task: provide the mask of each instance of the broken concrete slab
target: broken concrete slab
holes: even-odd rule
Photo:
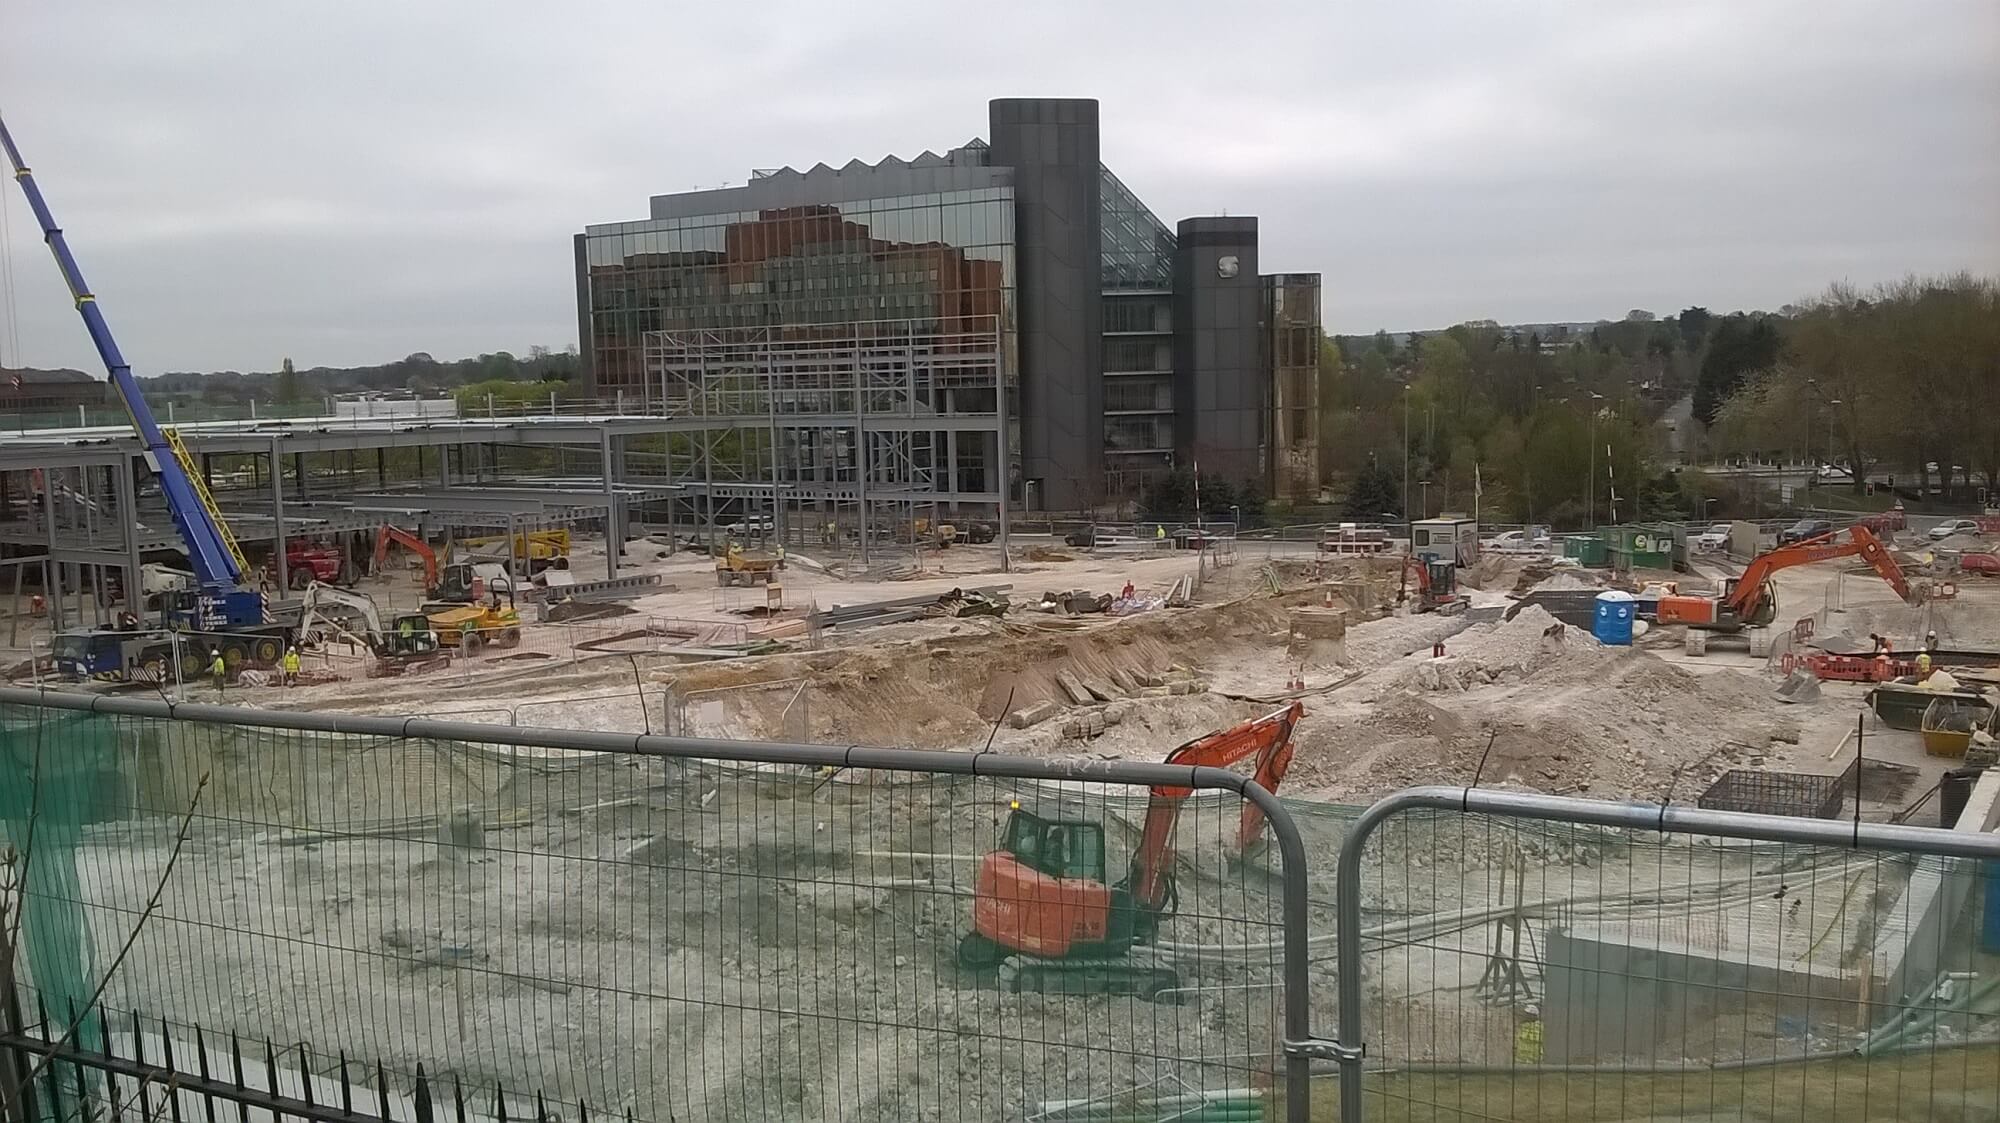
[[[1096,700],[1074,673],[1066,670],[1057,673],[1055,677],[1058,685],[1075,705],[1084,706],[1093,704]]]
[[[1012,728],[1021,729],[1040,723],[1058,712],[1059,706],[1053,701],[1045,700],[1014,710],[1008,717],[1008,723]]]
[[[1127,696],[1137,694],[1140,685],[1132,674],[1123,667],[1112,669],[1110,676],[1113,685]]]
[[[1129,711],[1130,703],[1124,702],[1116,702],[1104,708],[1104,715],[1107,725],[1118,725],[1123,721]]]
[[[1118,696],[1113,692],[1113,688],[1103,681],[1091,679],[1081,680],[1083,685],[1096,701],[1109,703]]]

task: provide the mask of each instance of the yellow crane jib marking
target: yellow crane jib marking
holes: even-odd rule
[[[162,427],[161,431],[211,519],[220,532],[224,543],[241,573],[248,575],[249,568],[238,543],[218,508],[199,470],[199,466],[179,436],[177,428]]]

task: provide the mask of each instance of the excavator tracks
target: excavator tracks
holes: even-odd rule
[[[1131,995],[1149,1001],[1178,1004],[1182,985],[1178,971],[1169,963],[1142,949],[1135,949],[1128,957],[1054,960],[1011,955],[1000,964],[999,979],[1001,989],[1016,993]]]

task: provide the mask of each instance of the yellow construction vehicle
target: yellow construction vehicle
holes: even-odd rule
[[[553,529],[516,532],[513,538],[514,557],[525,564],[525,568],[531,574],[554,565],[560,559],[566,559],[570,556],[572,543],[570,532],[566,529]],[[502,534],[459,539],[453,544],[478,553],[490,547],[505,547],[507,536]]]
[[[718,586],[769,584],[776,580],[776,572],[783,567],[782,553],[748,552],[732,541],[718,560],[715,567]]]
[[[957,540],[958,535],[956,527],[951,523],[937,522],[927,518],[913,518],[906,531],[897,535],[897,541],[906,544],[927,545],[942,549],[947,547]]]
[[[465,655],[474,654],[487,644],[512,648],[521,641],[522,621],[515,607],[490,604],[470,605],[438,605],[425,607],[429,622],[442,646],[455,649]]]

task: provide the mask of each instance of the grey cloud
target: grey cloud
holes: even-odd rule
[[[752,168],[943,148],[982,131],[989,96],[1096,96],[1104,103],[1106,161],[1166,219],[1225,210],[1262,217],[1264,267],[1325,272],[1329,324],[1342,331],[1433,326],[1465,318],[1564,319],[1617,315],[1627,307],[1776,307],[1839,277],[1865,284],[1913,271],[2000,267],[2000,8],[1982,0],[1736,2],[1362,5],[1138,3],[953,5],[896,0],[841,9],[784,0],[746,19],[738,5],[481,3],[249,5],[193,0],[180,4],[17,5],[0,51],[0,102],[140,370],[375,362],[420,349],[446,356],[574,341],[568,235],[587,223],[642,216],[647,194],[741,181]],[[16,197],[7,198],[22,360],[95,369],[96,362]]]

